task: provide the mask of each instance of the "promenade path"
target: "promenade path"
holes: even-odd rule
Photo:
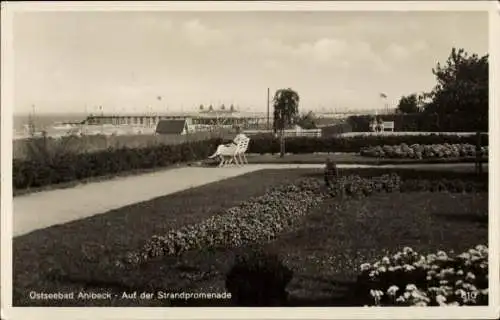
[[[35,230],[84,218],[136,203],[142,202],[188,189],[255,171],[264,169],[299,168],[324,168],[323,164],[250,164],[242,167],[213,168],[209,167],[186,167],[175,169],[168,169],[150,173],[133,176],[119,177],[110,180],[78,185],[72,188],[45,191],[14,197],[13,202],[13,235],[18,236]],[[400,168],[412,168],[469,167],[473,169],[473,164],[421,164],[419,165],[396,165]],[[339,164],[338,168],[353,168],[374,167],[369,165],[345,164]],[[393,165],[385,165],[380,167],[396,167]]]

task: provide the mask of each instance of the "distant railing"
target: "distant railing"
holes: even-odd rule
[[[322,133],[322,129],[287,129],[289,130],[284,130],[284,136],[287,137],[321,137]],[[274,130],[244,130],[245,135],[269,134],[274,134]]]

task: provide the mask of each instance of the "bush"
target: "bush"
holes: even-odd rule
[[[286,153],[301,154],[319,152],[343,152],[358,153],[361,149],[372,146],[387,145],[399,145],[405,143],[409,145],[416,144],[424,145],[437,144],[471,144],[475,145],[477,138],[474,136],[444,135],[429,134],[431,135],[407,136],[402,136],[392,135],[388,136],[380,135],[374,135],[347,137],[286,137]],[[250,141],[248,153],[263,154],[269,153],[274,154],[279,153],[279,140],[273,137],[267,136],[253,137]],[[485,133],[482,137],[482,145],[488,146],[488,137]]]
[[[334,197],[344,196],[344,195],[356,197],[367,196],[375,192],[396,192],[400,190],[401,178],[395,174],[385,174],[379,177],[363,178],[357,175],[342,176],[334,180],[332,185],[328,189],[329,196]]]
[[[372,264],[368,263],[361,265],[361,271],[357,281],[357,289],[368,304],[389,306],[394,305],[420,306],[457,305],[488,305],[488,247],[483,245],[479,245],[459,255],[448,254],[442,251],[424,256],[407,247],[393,255],[386,256]]]
[[[293,276],[293,272],[283,264],[277,255],[265,252],[261,250],[252,249],[237,255],[233,266],[227,275],[225,284],[227,289],[231,294],[234,303],[239,306],[252,307],[258,306],[262,307],[277,306],[282,306],[286,304],[288,294],[286,288]]]
[[[207,158],[221,142],[220,138],[211,140],[191,142],[173,145],[160,145],[136,149],[123,148],[119,149],[110,149],[89,153],[56,153],[49,158],[45,157],[38,157],[27,160],[13,159],[13,186],[15,190],[32,188],[95,177],[115,174],[135,170],[162,167],[178,163],[200,160]]]
[[[476,157],[476,146],[471,144],[451,144],[447,143],[441,144],[434,144],[428,145],[414,144],[409,146],[405,143],[398,145],[387,145],[362,148],[360,154],[367,157],[390,158],[402,158],[425,159],[471,157]],[[480,156],[484,157],[488,157],[488,147],[483,146],[480,151]]]
[[[36,156],[26,160],[14,159],[13,164],[13,189],[18,190],[39,187],[100,176],[111,175],[134,170],[158,168],[182,162],[197,161],[207,158],[223,140],[219,138],[210,140],[189,142],[170,145],[156,145],[139,148],[123,148],[119,149],[111,148],[90,153],[80,153],[70,152],[62,147],[55,152],[49,152],[48,146],[38,141],[36,147]],[[357,152],[362,148],[372,145],[387,145],[400,144],[404,142],[425,144],[440,143],[475,143],[475,137],[434,135],[407,137],[395,136],[375,136],[324,138],[296,137],[286,139],[286,151],[290,153],[337,152]],[[279,153],[279,140],[269,135],[251,137],[248,153]],[[483,140],[486,146],[488,142],[487,134]]]
[[[202,222],[169,231],[166,235],[154,236],[137,252],[131,252],[121,261],[117,262],[117,265],[132,264],[139,264],[152,258],[167,255],[179,255],[189,250],[230,247],[240,247],[244,245],[268,241],[275,238],[280,233],[291,229],[299,219],[305,215],[310,208],[320,203],[323,195],[318,191],[320,187],[320,181],[316,179],[306,178],[294,184],[275,187],[262,196],[246,201],[235,207],[229,209],[223,214],[213,216]]]
[[[398,174],[394,173],[384,174],[380,176],[368,177],[362,177],[358,175],[345,175],[331,180],[327,186],[329,196],[333,197],[344,196],[349,196],[358,197],[367,196],[373,193],[386,192],[439,192],[462,193],[480,192],[488,190],[488,184],[480,181],[466,181],[459,179],[448,179],[444,178],[426,179],[402,179]],[[325,180],[330,170],[325,166]]]

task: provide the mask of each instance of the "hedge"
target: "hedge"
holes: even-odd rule
[[[13,159],[13,190],[19,190],[33,188],[96,177],[110,175],[141,169],[148,169],[164,167],[178,163],[203,160],[216,150],[216,146],[224,141],[220,139],[211,139],[203,141],[190,142],[174,145],[157,145],[134,149],[128,148],[102,150],[96,152],[79,154],[68,152],[53,154],[41,152],[39,156],[26,160]],[[303,154],[317,152],[358,152],[364,147],[380,145],[392,145],[404,143],[409,144],[470,143],[475,144],[477,138],[473,136],[424,135],[420,136],[367,136],[327,138],[295,137],[286,139],[286,153]],[[265,136],[252,137],[247,153],[263,154],[268,153],[279,154],[279,140],[273,137]],[[482,145],[488,145],[488,135],[482,135]]]
[[[318,152],[351,152],[358,153],[363,148],[381,145],[398,145],[404,143],[408,145],[417,144],[476,144],[477,136],[442,135],[430,134],[431,135],[409,136],[373,136],[335,137],[300,137],[286,138],[285,149],[287,153],[302,154]],[[267,137],[252,137],[249,146],[248,153],[266,154],[267,153],[279,153],[279,140]],[[483,146],[488,145],[488,134],[481,134],[481,142]]]
[[[173,164],[205,159],[215,150],[217,145],[221,143],[221,139],[212,139],[210,140],[184,143],[176,145],[160,145],[135,149],[124,148],[103,150],[91,153],[64,153],[48,157],[42,156],[27,160],[13,159],[13,186],[16,190],[33,188],[96,177],[116,174],[127,171],[165,167]]]

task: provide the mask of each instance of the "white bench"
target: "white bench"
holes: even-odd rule
[[[221,149],[219,155],[221,161],[219,167],[230,164],[234,161],[237,166],[243,164],[243,158],[246,164],[248,162],[245,153],[247,151],[250,139],[249,137],[241,139],[237,144],[232,144],[228,146]],[[237,162],[239,157],[240,163]]]
[[[386,121],[382,123],[382,129],[383,127],[382,131],[389,131],[394,132],[394,121]]]

